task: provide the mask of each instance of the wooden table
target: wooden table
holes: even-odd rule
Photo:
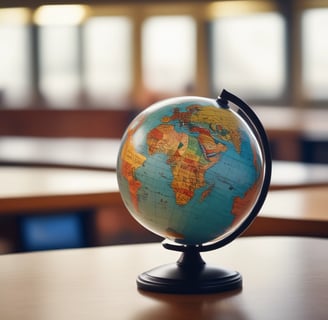
[[[328,187],[319,187],[315,188],[307,188],[288,190],[270,191],[262,208],[259,214],[253,223],[246,232],[245,235],[286,235],[309,236],[323,237],[328,238],[328,210],[327,205]]]
[[[121,140],[117,139],[91,138],[87,139],[79,138],[60,138],[16,137],[0,137],[0,164],[6,165],[48,167],[71,168],[101,170],[115,170],[116,166],[117,156]]]
[[[76,224],[77,232],[82,234],[84,245],[91,246],[109,244],[153,241],[159,238],[140,225],[135,220],[128,212],[123,203],[118,188],[115,172],[56,168],[14,167],[0,167],[0,252],[30,250],[24,246],[22,223],[30,218],[45,216],[61,219],[67,215],[71,215],[80,222]]]
[[[270,237],[255,238],[242,238],[223,248],[212,252],[204,253],[203,257],[208,264],[237,270],[243,275],[243,286],[241,290],[215,294],[193,295],[181,295],[153,293],[138,291],[135,282],[137,275],[156,266],[177,261],[178,253],[166,250],[159,244],[117,246],[86,249],[64,250],[0,256],[0,311],[1,319],[34,319],[60,320],[70,319],[153,320],[228,319],[267,320],[286,319],[291,320],[328,319],[327,301],[328,297],[327,240],[306,238]]]
[[[265,107],[255,107],[253,108],[266,129],[270,142],[276,145],[274,152],[277,159],[293,161],[298,161],[303,158],[302,154],[303,150],[302,141],[317,141],[328,142],[328,125],[327,127],[328,111],[325,109],[315,109],[311,108],[307,109],[287,107],[289,106],[281,107],[276,106],[272,107],[267,106]]]
[[[115,172],[107,172],[88,170],[84,170],[57,168],[43,168],[17,167],[0,167],[0,214],[17,213],[56,210],[63,210],[71,208],[96,207],[121,203],[121,198],[118,192],[118,188]]]
[[[328,165],[322,164],[307,164],[298,162],[284,161],[273,161],[272,166],[272,174],[271,181],[270,190],[281,190],[288,189],[305,188],[323,186],[328,186]]]
[[[132,113],[135,114],[135,110],[90,110],[76,109],[72,110],[40,109],[36,108],[28,109],[6,109],[0,110],[0,134],[3,136],[18,136],[22,137],[26,136],[43,137],[73,137],[106,138],[111,137],[120,138],[131,119]],[[276,159],[298,161],[302,159],[303,139],[307,140],[328,142],[328,128],[327,124],[328,110],[324,109],[307,108],[300,108],[289,106],[260,106],[256,107],[252,106],[265,128],[270,140],[276,147],[274,151]]]

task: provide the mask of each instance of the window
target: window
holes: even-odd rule
[[[185,92],[195,81],[196,45],[196,27],[193,18],[188,16],[160,16],[156,17],[151,17],[145,20],[142,30],[142,63],[143,79],[146,87],[151,90],[163,93],[177,94]]]
[[[285,72],[284,23],[283,19],[280,14],[272,12],[232,16],[222,17],[214,21],[212,27],[212,79],[215,93],[219,93],[223,87],[247,99],[256,100],[266,100],[279,99],[283,92],[285,84]]]
[[[39,36],[37,40],[39,47],[39,63],[40,67],[39,84],[39,88],[42,95],[47,104],[51,107],[64,108],[76,107],[78,103],[78,99],[81,92],[80,69],[80,25],[83,21],[86,15],[86,7],[79,5],[48,5],[39,7],[35,12],[34,17],[35,22],[39,27]]]
[[[131,92],[132,82],[132,40],[132,24],[129,18],[125,17],[95,17],[89,19],[86,23],[84,29],[84,47],[85,69],[84,73],[85,85],[85,89],[92,105],[105,106],[122,106]]]
[[[177,3],[150,3],[143,1],[126,6],[117,4],[61,5],[43,5],[36,8],[0,8],[0,107],[17,108],[31,106],[42,106],[54,108],[106,108],[143,107],[164,97],[188,94],[217,96],[224,88],[242,97],[251,104],[279,104],[324,106],[328,100],[328,39],[324,32],[328,27],[328,6],[326,0],[306,1],[297,4],[290,0],[283,4],[279,1],[236,0],[232,1],[221,1]]]
[[[31,75],[30,64],[30,50],[31,52],[29,28],[27,23],[29,12],[25,9],[21,9],[0,9],[0,93],[0,106],[5,105],[8,107],[21,107],[26,105],[31,97],[31,83],[30,79]]]
[[[79,61],[78,26],[62,25],[41,26],[39,32],[40,74],[40,90],[47,103],[50,107],[62,108],[76,106],[76,105],[81,88],[81,84],[79,74]]]
[[[303,72],[302,79],[304,96],[309,100],[328,100],[328,38],[325,33],[328,28],[328,9],[319,8],[321,9],[309,9],[304,11],[302,15],[302,68]]]

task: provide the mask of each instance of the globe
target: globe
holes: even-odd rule
[[[231,241],[247,227],[256,215],[267,191],[268,179],[266,172],[268,165],[268,157],[263,146],[263,134],[258,129],[258,118],[248,109],[229,106],[227,98],[240,102],[234,95],[224,91],[218,99],[199,97],[181,97],[168,99],[155,103],[136,116],[129,125],[123,137],[118,155],[117,168],[118,184],[124,204],[135,219],[146,228],[180,246],[197,247],[200,251],[219,246]],[[178,246],[168,247],[177,250]]]

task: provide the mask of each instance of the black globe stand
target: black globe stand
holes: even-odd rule
[[[227,291],[239,289],[242,287],[242,276],[236,271],[232,271],[220,268],[208,266],[201,257],[198,246],[184,246],[183,251],[178,261],[174,263],[160,266],[153,269],[138,276],[137,281],[138,288],[144,290],[163,293],[190,294],[211,293]]]

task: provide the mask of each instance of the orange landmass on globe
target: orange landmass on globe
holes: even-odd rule
[[[213,106],[208,106],[205,108],[200,108],[197,113],[193,113],[193,114],[190,120],[194,122],[207,123],[212,130],[212,135],[222,140],[232,142],[237,152],[240,153],[241,147],[241,138],[239,132],[239,125],[240,127],[239,119],[229,110],[217,108]],[[224,124],[224,126],[221,125]]]
[[[162,122],[165,123],[172,122],[170,121],[178,120],[181,126],[182,125],[183,125],[191,122],[191,118],[194,113],[199,111],[200,107],[201,106],[195,105],[191,105],[187,107],[187,111],[183,112],[182,112],[177,108],[176,107],[173,111],[173,115],[171,116],[166,116],[162,118]]]
[[[183,234],[179,233],[176,231],[170,228],[167,228],[165,231],[165,233],[166,237],[173,240],[177,240],[177,239],[181,240],[185,238]]]
[[[227,147],[221,143],[217,143],[213,138],[209,130],[207,129],[202,128],[198,127],[193,127],[192,129],[191,127],[191,132],[196,132],[199,134],[197,139],[198,141],[203,154],[207,161],[216,163],[219,159],[219,156],[221,152],[225,152],[227,149]]]
[[[232,213],[235,217],[233,222],[232,227],[236,226],[244,217],[245,213],[249,212],[255,201],[260,189],[262,180],[260,164],[258,158],[256,150],[256,146],[251,143],[251,147],[253,155],[253,164],[256,171],[257,177],[256,181],[251,187],[244,195],[243,197],[236,197],[233,204]]]
[[[212,136],[223,140],[232,142],[237,152],[240,153],[241,147],[241,138],[239,132],[239,119],[229,110],[219,108],[212,106],[206,106],[206,108],[202,107],[198,105],[192,105],[187,107],[187,111],[181,112],[177,107],[174,111],[172,116],[167,116],[162,118],[162,122],[167,123],[175,120],[179,121],[180,125],[191,124],[191,123],[197,125],[197,123],[207,124],[212,131]],[[224,127],[220,125],[224,123]]]
[[[147,138],[148,151],[150,155],[157,153],[163,153],[169,156],[173,156],[173,153],[180,154],[184,153],[188,145],[188,136],[183,133],[178,133],[174,128],[174,126],[170,125],[163,124],[158,126],[153,129],[148,133]]]
[[[126,142],[123,146],[121,153],[121,160],[122,166],[121,170],[122,174],[128,182],[130,195],[134,207],[138,212],[138,202],[137,193],[141,186],[141,182],[136,179],[135,174],[136,170],[143,165],[146,160],[146,157],[136,151],[133,143],[132,138],[134,133],[142,123],[140,121],[139,125],[127,131],[127,135]]]
[[[238,121],[230,111],[207,105],[205,109],[198,105],[192,105],[187,107],[187,111],[183,112],[176,108],[171,116],[166,116],[162,118],[162,124],[151,130],[147,136],[147,141],[149,156],[159,152],[167,155],[167,163],[170,165],[173,178],[171,186],[175,194],[177,205],[186,205],[193,197],[196,190],[206,185],[205,178],[206,171],[212,166],[219,161],[221,153],[227,151],[227,147],[218,140],[232,142],[237,152],[240,152],[241,146]],[[127,134],[126,142],[121,153],[122,169],[123,176],[127,179],[132,202],[135,208],[138,209],[138,201],[137,194],[142,185],[136,178],[135,171],[147,161],[145,156],[137,152],[133,144],[133,136],[137,129],[142,125],[142,120],[139,123],[130,129]],[[190,131],[198,134],[192,136],[185,133],[176,131],[174,125],[168,124],[172,121],[179,121],[181,126],[187,125]],[[204,201],[211,192],[213,188],[209,187],[202,193],[200,201]],[[204,123],[208,125],[208,129],[203,127]],[[199,127],[197,124],[203,124]]]
[[[188,203],[194,195],[195,191],[205,185],[205,180],[204,176],[205,172],[219,160],[220,153],[226,151],[226,146],[215,142],[209,131],[201,128],[193,127],[192,130],[199,133],[198,138],[191,137],[184,133],[177,133],[173,125],[162,124],[150,131],[147,137],[147,143],[150,154],[159,153],[163,153],[168,156],[167,163],[170,165],[173,177],[171,186],[175,194],[177,205],[184,205]],[[209,193],[202,195],[205,196]]]
[[[232,214],[235,216],[233,222],[231,226],[232,227],[236,226],[238,223],[242,221],[242,220],[252,207],[256,198],[257,197],[260,186],[261,180],[259,177],[254,184],[247,190],[243,197],[237,197],[235,198],[233,203]]]
[[[213,185],[212,185],[204,191],[202,192],[201,197],[201,201],[204,201],[212,191],[213,189]]]

